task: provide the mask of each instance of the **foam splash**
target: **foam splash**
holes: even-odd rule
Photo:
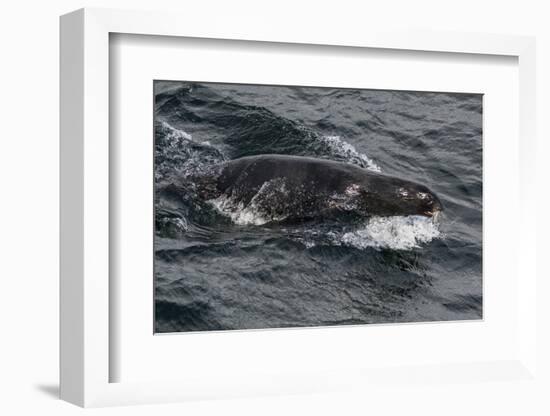
[[[265,217],[256,210],[255,210],[253,206],[245,206],[242,202],[238,203],[232,199],[223,195],[219,197],[208,201],[210,203],[215,207],[220,214],[230,218],[232,222],[238,225],[263,225],[270,221],[270,219]]]
[[[353,163],[372,171],[377,172],[381,172],[380,167],[366,155],[357,151],[355,147],[346,141],[342,140],[340,136],[323,136],[322,140],[330,149],[332,153],[345,159],[350,163]]]
[[[222,162],[226,159],[223,153],[208,141],[199,142],[194,140],[191,134],[173,127],[169,124],[165,122],[157,122],[155,125],[155,138],[156,142],[155,161],[156,165],[155,176],[157,180],[162,180],[175,173],[179,174],[188,175],[199,173],[218,163]]]
[[[175,128],[166,122],[162,121],[161,124],[161,128],[163,129],[165,144],[170,147],[174,148],[183,141],[193,141],[192,136],[188,133],[184,131]]]
[[[266,208],[265,201],[274,200],[273,195],[286,195],[287,191],[284,180],[277,178],[272,180],[265,182],[247,205],[242,202],[236,202],[233,198],[223,195],[215,199],[209,201],[221,214],[230,218],[235,224],[242,225],[261,225],[275,221],[275,222],[284,220],[286,216],[279,216],[275,215]]]
[[[408,250],[419,247],[441,236],[437,222],[429,218],[421,216],[395,216],[391,217],[374,217],[369,220],[364,228],[351,232],[347,232],[341,235],[334,235],[333,242],[340,245],[352,246],[356,248],[363,249],[370,247],[377,248],[388,248],[396,250]]]

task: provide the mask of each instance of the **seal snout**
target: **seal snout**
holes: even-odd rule
[[[422,186],[421,188],[417,190],[416,196],[419,202],[418,209],[418,213],[421,215],[434,218],[436,220],[439,214],[443,209],[442,205],[438,197],[426,187]]]
[[[438,220],[437,219],[442,210],[443,212],[443,208],[441,203],[435,194],[430,193],[428,198],[426,198],[426,204],[424,212],[424,215],[434,218],[434,220]]]

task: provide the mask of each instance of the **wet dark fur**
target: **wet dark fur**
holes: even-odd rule
[[[435,194],[425,186],[399,178],[384,175],[367,170],[351,164],[322,159],[296,156],[278,155],[261,155],[240,158],[218,165],[210,173],[192,178],[197,192],[203,199],[212,199],[223,195],[244,206],[254,203],[254,208],[267,217],[295,220],[324,217],[337,217],[344,214],[367,216],[420,215],[430,217],[442,210],[441,203]]]

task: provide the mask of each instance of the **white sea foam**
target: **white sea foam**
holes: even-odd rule
[[[179,145],[192,144],[206,148],[212,148],[221,153],[221,151],[214,146],[211,142],[206,140],[201,142],[194,140],[192,135],[182,130],[176,128],[172,126],[168,123],[163,121],[162,123],[162,127],[164,130],[164,139],[168,147],[177,148]]]
[[[252,205],[245,206],[242,202],[238,203],[231,198],[223,195],[215,199],[209,201],[221,214],[230,218],[233,223],[240,225],[262,225],[270,221],[270,219],[264,216]]]
[[[189,175],[199,173],[208,169],[212,166],[226,159],[222,151],[218,149],[209,142],[205,141],[201,142],[194,140],[191,134],[173,127],[164,121],[155,127],[160,134],[162,142],[161,146],[157,145],[155,154],[156,160],[156,167],[155,176],[157,180],[162,180],[176,172],[181,175]]]
[[[441,234],[437,223],[430,218],[419,216],[395,216],[391,217],[374,217],[369,220],[364,228],[351,232],[347,232],[342,235],[334,235],[333,242],[337,244],[350,246],[361,249],[369,247],[380,248],[389,248],[397,250],[409,250],[431,241],[436,238],[440,238]]]
[[[174,147],[175,145],[183,140],[189,141],[193,141],[192,136],[188,133],[182,130],[177,129],[172,126],[166,122],[162,122],[162,126],[165,132],[165,139],[168,145]]]
[[[334,154],[345,158],[351,163],[357,163],[370,170],[376,172],[381,172],[380,167],[366,155],[357,151],[355,147],[346,141],[342,140],[340,136],[323,136],[322,139],[329,147]]]
[[[268,222],[285,220],[286,216],[279,216],[273,215],[273,212],[269,213],[269,206],[266,206],[266,202],[281,198],[285,198],[289,195],[284,179],[280,178],[275,178],[264,183],[247,205],[242,202],[236,202],[233,198],[223,195],[215,199],[209,201],[220,213],[230,218],[235,223],[239,225],[262,225]]]

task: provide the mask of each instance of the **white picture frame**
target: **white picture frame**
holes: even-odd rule
[[[375,48],[462,54],[502,55],[516,57],[519,63],[519,118],[520,212],[530,215],[520,215],[517,240],[518,268],[522,276],[517,295],[519,327],[517,355],[508,360],[474,363],[457,367],[452,363],[442,363],[438,369],[448,376],[468,380],[470,374],[491,369],[509,379],[536,378],[536,287],[535,250],[528,249],[535,244],[536,217],[529,207],[534,203],[535,141],[535,43],[534,38],[504,35],[416,32],[383,32],[352,28],[348,31],[330,32],[314,27],[306,31],[266,24],[235,27],[231,22],[220,21],[208,27],[176,14],[98,9],[82,9],[61,17],[61,253],[60,358],[61,398],[82,407],[178,401],[196,398],[245,396],[258,394],[316,392],[342,388],[342,372],[335,371],[321,380],[310,375],[282,374],[268,379],[234,383],[234,374],[222,374],[215,380],[154,381],[134,383],[110,382],[109,364],[115,359],[110,348],[110,276],[109,241],[110,237],[109,192],[110,186],[109,125],[109,36],[114,33],[313,45],[331,45],[335,47]],[[354,383],[371,383],[396,376],[396,369],[383,368],[353,375]],[[420,371],[429,374],[435,370],[431,367]],[[471,382],[480,382],[472,375]]]

